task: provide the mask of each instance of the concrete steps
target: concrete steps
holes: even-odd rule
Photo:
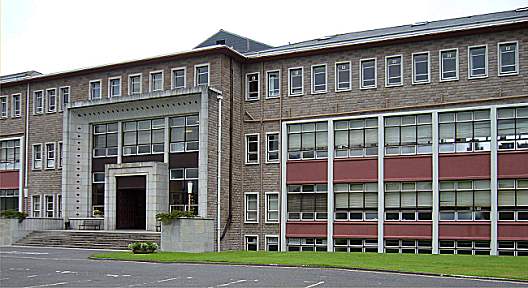
[[[97,231],[61,230],[47,230],[43,231],[34,231],[13,245],[52,247],[87,248],[94,249],[109,249],[124,250],[128,249],[128,244],[138,241],[148,241],[160,244],[161,237],[161,233],[157,232],[139,231],[130,232],[110,231]]]

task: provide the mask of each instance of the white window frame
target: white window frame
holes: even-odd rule
[[[245,235],[244,236],[244,245],[245,251],[249,251],[247,245],[248,247],[247,238],[250,237],[255,237],[256,239],[256,249],[257,247],[256,251],[259,251],[259,236],[255,234],[247,234]]]
[[[256,101],[260,100],[261,88],[260,76],[260,72],[251,72],[245,74],[245,101],[251,102],[252,101]],[[254,99],[250,99],[249,96],[249,82],[248,78],[250,75],[254,75],[255,73],[257,76],[257,97]]]
[[[351,91],[352,87],[352,66],[351,61],[341,61],[335,63],[335,87],[335,92],[338,92]],[[339,89],[338,86],[338,73],[337,66],[341,64],[349,64],[349,71],[348,76],[349,84],[349,88],[343,89]]]
[[[322,64],[318,64],[312,65],[310,70],[311,72],[311,94],[320,94],[327,93],[328,89],[328,73],[327,64],[325,63],[320,63]],[[321,66],[324,66],[325,82],[325,89],[320,91],[315,91],[315,79],[314,68],[319,67]]]
[[[65,105],[63,96],[65,95],[63,94],[62,93],[63,89],[67,89],[68,91],[68,103],[70,103],[71,99],[71,87],[69,86],[61,86],[58,91],[59,103],[59,110],[57,111],[61,112],[64,111]]]
[[[403,77],[404,67],[403,69],[404,61],[403,54],[397,54],[393,55],[385,56],[385,87],[396,87],[403,86]],[[395,84],[390,84],[389,81],[389,64],[388,62],[389,58],[395,58],[397,57],[401,58],[400,59],[400,82]]]
[[[102,81],[101,79],[97,79],[95,80],[91,80],[89,81],[88,94],[88,99],[91,100],[96,100],[101,99],[103,98],[102,91],[103,87],[102,86]],[[100,96],[99,98],[92,98],[92,83],[97,83],[95,82],[99,82],[100,88],[99,90]]]
[[[373,58],[368,58],[360,59],[359,64],[359,80],[360,90],[375,89],[377,88],[377,58],[375,57]],[[363,83],[363,76],[362,63],[367,61],[371,61],[374,60],[374,84],[369,86],[364,86]]]
[[[39,218],[42,217],[42,195],[38,194],[36,195],[31,195],[31,208],[32,216],[35,217]],[[39,210],[35,210],[35,205],[36,201],[34,200],[37,196],[38,198]],[[35,216],[35,212],[36,212],[38,211],[38,216]]]
[[[278,251],[276,252],[280,252],[280,239],[279,235],[273,234],[275,235],[266,234],[265,237],[265,251],[269,251],[268,246],[268,238],[277,238]]]
[[[113,77],[109,77],[108,80],[108,98],[118,97],[122,96],[122,77],[120,76],[117,76]],[[112,92],[112,83],[110,83],[114,80],[119,80],[119,94],[113,95]]]
[[[487,43],[482,45],[478,45],[468,46],[467,49],[467,53],[468,71],[468,79],[478,79],[487,78],[488,76],[489,65],[488,58],[488,47]],[[474,76],[471,75],[472,69],[472,64],[471,49],[476,48],[481,48],[484,47],[485,49],[485,73],[484,75]]]
[[[12,117],[18,118],[16,117],[21,117],[22,104],[22,100],[21,93],[11,94],[11,103]],[[15,96],[18,96],[19,109],[16,112],[15,105],[15,100],[14,102]]]
[[[46,142],[44,145],[45,155],[45,159],[44,164],[45,162],[44,169],[47,170],[54,170],[57,164],[57,146],[55,142]],[[55,157],[51,158],[48,158],[49,154],[48,153],[48,145],[53,145],[53,156]],[[48,166],[48,160],[49,160],[51,159],[54,161],[52,167]]]
[[[155,71],[150,71],[149,74],[149,92],[163,91],[164,89],[164,70],[157,70]],[[156,90],[153,90],[153,74],[158,74],[160,73],[161,75],[161,88]]]
[[[260,215],[259,211],[260,206],[259,199],[259,192],[245,192],[244,195],[244,223],[249,224],[257,224],[259,223]],[[247,219],[248,205],[248,195],[256,195],[257,208],[256,209],[256,220],[249,220]]]
[[[431,58],[430,51],[423,51],[421,52],[416,52],[412,53],[411,61],[412,79],[412,85],[416,85],[427,84],[431,83]],[[415,78],[416,69],[415,66],[415,62],[414,60],[416,55],[420,55],[423,54],[427,54],[428,72],[428,79],[424,81],[416,81]]]
[[[280,210],[281,212],[280,205],[280,193],[278,192],[265,192],[265,223],[275,224],[280,222]],[[268,204],[268,195],[277,195],[277,202],[278,206],[277,211],[277,218],[276,220],[272,220],[268,219],[268,213],[269,209]]]
[[[2,99],[5,99],[5,111],[0,111],[0,118],[8,118],[9,116],[9,99],[8,95],[2,95],[4,96],[0,96],[0,104]]]
[[[271,131],[273,132],[266,132],[266,138],[265,149],[266,159],[266,163],[279,163],[280,161],[280,154],[281,156],[280,149],[280,143],[281,141],[280,136],[280,132],[276,131]],[[279,156],[277,160],[269,160],[268,153],[268,135],[273,135],[271,134],[276,134],[278,137],[278,142],[279,140],[278,147],[278,151],[277,151]]]
[[[105,181],[96,181],[95,179],[96,174],[105,174],[105,172],[93,172],[92,175],[92,184],[99,184],[103,183],[104,185]]]
[[[258,133],[249,133],[244,135],[245,145],[245,164],[248,165],[258,165],[260,162],[260,134]],[[248,144],[248,136],[254,136],[256,135],[257,137],[257,143],[258,141],[257,150],[257,161],[255,162],[249,162],[248,159],[248,153],[249,149]]]
[[[279,69],[275,69],[277,70],[270,70],[266,71],[266,85],[265,83],[266,91],[266,99],[271,99],[280,98],[281,96],[282,89],[281,88],[281,70]],[[270,96],[269,92],[269,74],[271,74],[272,73],[278,73],[278,78],[279,82],[278,89],[278,95],[274,96]]]
[[[54,194],[44,194],[42,198],[43,198],[44,209],[44,213],[42,216],[45,218],[54,218],[55,216],[55,199]],[[52,210],[48,210],[48,206],[47,197],[51,197]],[[48,216],[48,212],[52,212],[52,216]],[[41,207],[41,212],[42,210],[42,205]]]
[[[32,170],[41,170],[43,169],[44,159],[44,151],[42,143],[37,143],[32,145]],[[38,146],[40,147],[40,158],[39,160],[41,164],[40,163],[40,167],[36,167],[35,164],[36,159],[35,158],[35,147]]]
[[[194,86],[199,86],[198,83],[198,76],[197,69],[201,67],[207,66],[208,67],[207,80],[207,86],[211,86],[210,85],[211,74],[210,63],[204,63],[200,64],[194,65]]]
[[[44,113],[45,103],[45,98],[44,91],[42,90],[36,90],[34,91],[33,92],[33,114],[35,115]],[[37,110],[37,104],[36,97],[39,92],[42,98],[42,106],[40,107],[40,111]]]
[[[300,66],[302,67],[294,67],[288,68],[288,96],[294,97],[297,96],[303,96],[304,94],[304,67]],[[292,87],[291,86],[291,71],[293,70],[297,70],[300,69],[301,71],[301,91],[300,93],[292,94],[291,91]]]
[[[57,105],[58,101],[57,89],[55,88],[48,88],[50,89],[46,89],[45,97],[46,99],[46,113],[55,113],[57,110]],[[53,110],[50,109],[49,92],[50,91],[54,91],[55,95],[54,108]]]
[[[143,90],[142,88],[143,84],[142,73],[137,73],[133,74],[129,74],[128,77],[128,95],[136,95],[141,94]],[[138,76],[139,76],[139,92],[137,93],[132,93],[132,85],[131,78]]]
[[[515,40],[516,41],[509,41],[501,42],[497,43],[497,62],[498,76],[506,76],[519,75],[519,41]],[[501,59],[500,46],[503,45],[509,44],[513,44],[515,43],[516,45],[516,51],[515,55],[516,67],[515,65],[516,70],[515,72],[507,73],[501,73]]]
[[[459,54],[459,49],[457,48],[449,48],[447,49],[443,49],[439,50],[439,55],[438,53],[439,59],[439,82],[443,82],[458,81],[459,79],[459,63],[460,59]],[[452,51],[454,50],[456,54],[456,68],[455,70],[456,76],[451,78],[443,78],[443,64],[442,53],[445,52]]]
[[[185,66],[181,66],[183,67],[176,67],[171,69],[171,89],[186,88],[187,78],[187,70]],[[183,70],[183,86],[181,87],[175,87],[174,78],[174,72],[179,70]]]

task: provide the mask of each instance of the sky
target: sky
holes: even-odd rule
[[[302,41],[329,35],[437,20],[515,9],[528,6],[528,0],[371,0],[367,1],[339,0],[314,1],[310,0],[267,0],[263,1],[235,0],[192,0],[160,0],[0,0],[0,75],[35,70],[45,74],[173,53],[191,49],[220,29],[226,30],[273,46]]]

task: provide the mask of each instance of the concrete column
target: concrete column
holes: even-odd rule
[[[198,192],[198,215],[203,217],[207,217],[207,210],[208,178],[209,180],[208,171],[208,154],[209,150],[208,139],[208,127],[209,123],[208,114],[208,97],[209,95],[207,90],[203,89],[201,93],[200,99],[199,122],[199,154],[198,167],[199,171]]]
[[[18,176],[19,174],[19,189],[18,206],[18,210],[19,212],[23,212],[24,206],[23,208],[24,202],[23,203],[24,195],[24,172],[23,172],[25,168],[25,158],[26,156],[24,152],[20,152],[22,153],[19,153],[19,163],[20,163],[18,171],[19,171]],[[25,151],[21,149],[26,146],[25,145],[25,138],[26,137],[22,136],[19,139],[19,143],[20,151]]]
[[[165,123],[164,138],[164,163],[169,163],[170,147],[170,132],[169,117],[165,117],[164,119]]]
[[[328,120],[328,146],[327,169],[327,251],[332,253],[334,249],[333,236],[334,212],[334,201],[333,176],[333,172],[334,164],[333,166],[334,158],[334,137],[333,120]]]
[[[384,118],[381,114],[378,117],[378,181],[378,253],[384,253]]]
[[[117,160],[117,164],[121,164],[122,162],[123,141],[123,123],[124,122],[120,121],[118,123],[118,149]]]
[[[432,254],[439,254],[439,190],[439,139],[438,112],[433,112],[432,115]]]
[[[491,207],[490,219],[491,228],[490,255],[498,255],[498,189],[497,191],[498,183],[498,171],[497,167],[498,163],[497,147],[498,149],[497,140],[497,106],[492,106],[490,111],[490,115],[491,125],[490,124],[491,134],[490,157],[491,161],[490,165],[491,165],[490,173]]]
[[[280,251],[287,251],[286,234],[287,210],[287,195],[286,174],[287,154],[287,125],[283,122],[281,125],[281,137],[280,141],[281,147],[281,190],[280,197],[281,201],[280,210],[281,208],[280,217]]]

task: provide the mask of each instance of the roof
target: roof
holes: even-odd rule
[[[495,23],[500,24],[519,22],[524,22],[528,20],[528,7],[513,10],[472,16],[428,22],[428,21],[406,25],[377,29],[328,36],[286,45],[280,46],[265,50],[251,53],[246,53],[245,55],[254,57],[270,55],[296,52],[300,50],[306,50],[317,49],[331,45],[342,45],[347,43],[354,44],[360,42],[377,41],[389,38],[401,38],[436,32],[446,32],[452,30],[459,30],[475,28]]]
[[[274,47],[251,39],[246,37],[242,36],[220,29],[220,30],[208,38],[197,46],[194,48],[201,48],[214,45],[225,45],[232,48],[237,51],[242,53],[254,52],[269,49]]]
[[[21,80],[29,78],[40,75],[42,75],[42,73],[32,70],[30,71],[28,71],[11,74],[5,75],[0,76],[0,83],[6,83],[8,82]]]

